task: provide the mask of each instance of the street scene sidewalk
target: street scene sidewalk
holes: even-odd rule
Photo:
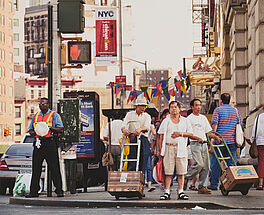
[[[144,190],[145,196],[142,200],[135,198],[121,198],[117,200],[107,192],[104,191],[104,187],[89,187],[87,193],[78,193],[73,195],[66,191],[64,198],[57,198],[53,192],[53,197],[49,197],[45,194],[41,195],[37,198],[13,197],[10,198],[10,204],[35,205],[47,206],[74,207],[97,207],[104,208],[117,207],[115,208],[124,207],[135,207],[158,208],[164,208],[201,209],[235,209],[264,210],[263,200],[264,196],[264,191],[259,191],[254,188],[250,188],[248,195],[243,195],[238,191],[230,192],[228,196],[223,196],[220,190],[212,191],[212,195],[203,194],[199,194],[195,191],[186,190],[186,194],[189,195],[189,200],[177,200],[177,195],[175,186],[172,187],[171,200],[158,200],[163,193],[157,184],[156,189],[152,192],[147,192],[147,189]]]

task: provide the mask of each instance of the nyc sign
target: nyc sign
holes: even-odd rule
[[[107,8],[103,7],[105,8],[97,8],[96,11],[96,20],[116,20],[116,8],[106,7]]]

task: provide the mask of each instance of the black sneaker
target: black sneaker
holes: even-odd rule
[[[24,196],[27,198],[35,198],[39,197],[39,194],[34,194],[30,193]]]
[[[62,193],[57,193],[57,197],[64,197],[63,191]]]

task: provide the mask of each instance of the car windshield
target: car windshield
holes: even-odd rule
[[[33,136],[26,136],[23,142],[24,143],[33,143],[35,139],[35,137]]]
[[[5,154],[10,156],[11,155],[19,155],[32,156],[33,150],[33,145],[29,144],[28,145],[26,144],[16,144],[18,145],[13,145],[7,150]]]

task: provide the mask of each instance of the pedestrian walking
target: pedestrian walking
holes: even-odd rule
[[[116,171],[119,170],[120,166],[121,148],[119,143],[119,139],[121,139],[123,134],[122,133],[121,129],[123,126],[122,115],[118,112],[113,115],[113,120],[110,124],[111,124],[110,129],[111,127],[111,152],[113,159],[114,165],[113,163],[112,170]],[[106,128],[105,126],[103,137],[105,141],[109,141],[109,127],[109,123],[107,123]]]
[[[237,159],[236,136],[236,125],[238,122],[242,122],[241,118],[239,111],[235,108],[230,105],[230,99],[231,97],[229,93],[222,93],[221,96],[221,106],[216,108],[213,113],[211,124],[212,124],[212,129],[222,135],[236,163]],[[212,156],[211,172],[210,179],[210,185],[207,187],[212,190],[217,190],[221,171],[217,160],[214,154]],[[227,156],[228,154],[227,150],[225,150],[225,147],[220,147],[221,153],[222,151],[223,156]],[[231,158],[226,160],[228,166],[232,166],[237,165],[233,163]],[[220,152],[216,151],[218,157],[220,157],[219,153]],[[217,140],[215,143],[217,144]]]
[[[129,137],[131,143],[136,143],[139,137],[141,144],[140,162],[139,168],[143,173],[147,173],[147,179],[148,191],[152,191],[155,189],[151,186],[153,181],[152,173],[151,156],[151,148],[150,144],[148,140],[148,132],[150,129],[151,122],[151,118],[149,114],[145,112],[147,104],[145,97],[139,96],[136,101],[135,105],[136,109],[127,113],[124,119],[124,123],[121,129],[124,135]],[[130,146],[129,152],[128,159],[135,159],[137,156],[137,146]],[[128,162],[128,166],[127,171],[136,171],[136,162],[131,161]]]
[[[187,186],[188,180],[192,180],[194,178],[199,174],[198,194],[211,194],[211,191],[207,189],[208,178],[209,170],[209,157],[207,143],[206,133],[213,131],[207,119],[204,115],[200,114],[202,106],[202,102],[198,99],[194,99],[189,103],[192,109],[192,113],[186,118],[190,121],[193,131],[193,136],[190,140],[190,147],[192,155],[193,160],[193,164],[189,168],[187,173],[185,176],[185,189]]]
[[[35,140],[32,159],[32,175],[30,189],[30,193],[25,197],[30,198],[37,197],[39,196],[38,192],[40,189],[39,183],[41,175],[42,170],[42,166],[44,159],[45,159],[51,171],[51,176],[54,186],[56,187],[55,192],[57,195],[57,197],[63,197],[62,181],[59,164],[59,160],[57,147],[56,142],[56,137],[63,132],[63,124],[60,115],[54,111],[49,109],[49,103],[47,98],[41,98],[39,105],[40,111],[35,114],[32,119],[28,129],[31,135],[35,136]],[[42,129],[37,129],[37,127],[42,127]]]
[[[264,113],[261,113],[256,117],[252,131],[250,141],[252,144],[255,138],[256,138],[256,143],[258,151],[258,164],[257,173],[259,177],[259,183],[257,189],[258,190],[263,190],[263,186],[264,170],[264,126],[263,128],[264,122]],[[257,133],[256,131],[257,129]],[[256,133],[256,136],[255,135]]]
[[[165,182],[165,190],[164,188],[165,193],[161,196],[160,195],[160,200],[166,200],[170,199],[170,195],[171,177],[173,174],[175,166],[176,164],[176,172],[178,176],[178,199],[183,200],[188,200],[189,197],[185,194],[183,190],[184,182],[184,176],[187,172],[187,167],[188,163],[187,158],[188,155],[187,150],[187,138],[192,136],[192,128],[189,120],[181,116],[180,115],[180,105],[177,101],[172,101],[169,105],[169,111],[170,115],[167,116],[163,121],[160,127],[158,132],[160,135],[160,141],[162,142],[161,155],[164,160]]]

